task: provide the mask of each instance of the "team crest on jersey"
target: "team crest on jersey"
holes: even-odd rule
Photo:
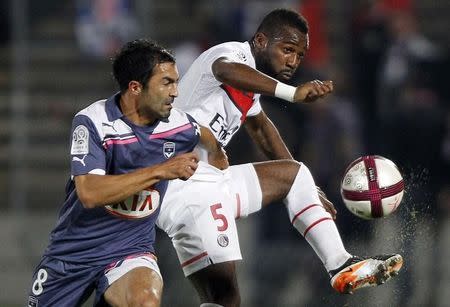
[[[163,153],[166,158],[167,159],[168,159],[174,155],[175,151],[175,143],[173,142],[165,142],[163,145]]]
[[[129,219],[138,219],[146,217],[152,214],[159,207],[160,201],[160,195],[158,191],[153,189],[146,189],[137,194],[134,195],[119,203],[105,206],[105,209],[110,213],[117,216]]]
[[[71,155],[81,155],[88,154],[89,150],[89,132],[86,126],[82,125],[78,125],[74,130],[72,137]]]
[[[227,247],[229,243],[229,239],[227,235],[223,234],[220,234],[217,239],[218,244],[222,247]]]

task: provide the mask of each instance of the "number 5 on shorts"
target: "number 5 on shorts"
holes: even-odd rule
[[[222,221],[222,225],[221,226],[217,226],[218,231],[225,231],[228,227],[228,222],[225,215],[218,213],[218,210],[222,208],[222,204],[220,203],[216,203],[218,204],[211,205],[210,208],[214,220],[220,220]]]

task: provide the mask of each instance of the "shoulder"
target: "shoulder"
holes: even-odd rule
[[[221,57],[226,57],[233,61],[240,63],[246,64],[252,66],[254,62],[253,56],[248,42],[240,42],[232,41],[230,42],[223,43],[211,48],[211,52],[216,58]]]
[[[99,100],[91,104],[87,107],[81,110],[74,116],[73,123],[73,127],[75,129],[81,125],[85,127],[90,130],[95,129],[100,135],[102,123],[103,122],[107,121],[106,104],[107,99],[102,99],[104,100]]]
[[[79,111],[75,116],[75,117],[83,115],[89,118],[94,122],[97,121],[101,121],[107,118],[106,109],[106,99],[96,101],[87,107]]]

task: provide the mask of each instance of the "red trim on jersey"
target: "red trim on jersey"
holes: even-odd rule
[[[236,219],[239,219],[241,215],[241,202],[239,193],[236,193],[236,200],[237,214]]]
[[[207,251],[202,253],[182,263],[181,266],[184,267],[191,264],[208,255]]]
[[[227,94],[230,99],[239,110],[240,111],[242,115],[240,119],[241,123],[245,121],[247,114],[249,110],[252,106],[254,101],[254,94],[255,93],[242,91],[225,84],[222,84],[221,87]]]
[[[294,224],[295,220],[303,213],[309,209],[316,206],[322,206],[317,204],[313,204],[311,205],[310,205],[304,208],[299,212],[296,214],[292,220],[292,224]]]
[[[327,220],[331,220],[332,222],[332,218],[328,217],[324,218],[322,218],[314,222],[308,227],[306,229],[303,234],[304,238],[309,231],[311,229],[318,224],[322,222]]]
[[[155,139],[167,137],[180,132],[188,129],[192,127],[192,125],[193,124],[189,123],[182,126],[178,127],[177,127],[167,131],[159,133],[155,133],[149,136],[149,139]]]

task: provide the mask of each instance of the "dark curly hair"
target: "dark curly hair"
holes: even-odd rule
[[[113,74],[122,92],[127,90],[130,81],[138,81],[145,87],[152,74],[154,67],[158,64],[168,62],[175,63],[175,59],[172,53],[152,40],[144,39],[137,39],[124,45],[114,58],[113,61]]]

